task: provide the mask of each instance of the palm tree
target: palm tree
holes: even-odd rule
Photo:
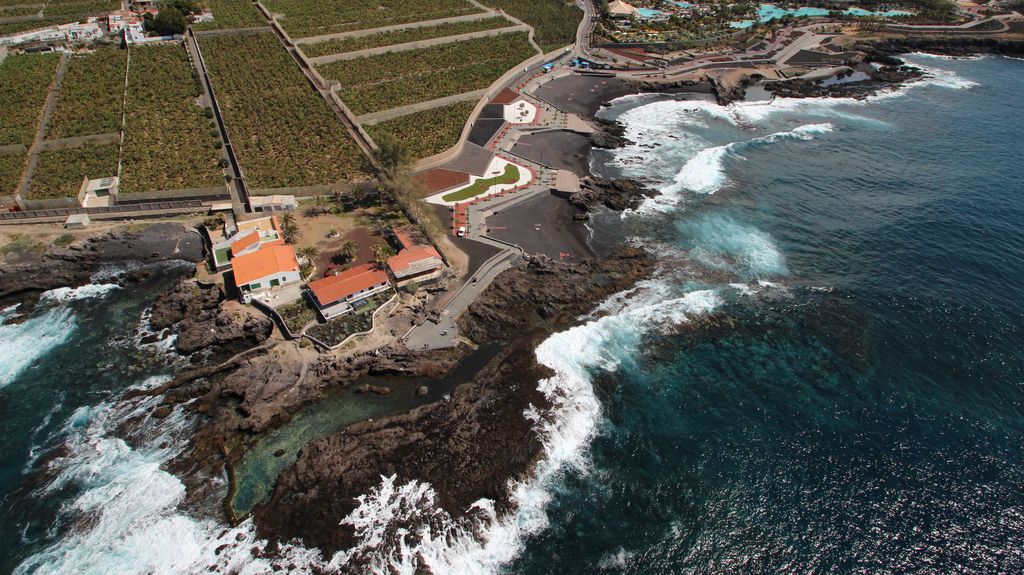
[[[281,233],[286,243],[293,245],[300,235],[299,229],[295,220],[295,216],[290,212],[286,212],[281,218]]]
[[[339,248],[338,254],[341,255],[346,259],[351,261],[359,254],[359,246],[357,242],[353,240],[347,240]]]
[[[388,259],[395,255],[395,251],[388,245],[384,244],[373,245],[372,249],[374,256],[374,260],[378,267],[382,269],[386,267]]]
[[[322,214],[326,212],[327,198],[323,193],[317,193],[313,198],[313,202],[314,208],[317,214]]]
[[[307,246],[297,249],[296,251],[300,258],[306,259],[310,264],[319,256],[320,252],[315,246]]]

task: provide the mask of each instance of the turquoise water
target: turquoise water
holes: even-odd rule
[[[660,16],[661,12],[657,10],[648,8],[637,8],[637,13],[640,17],[645,18],[652,18]]]
[[[956,61],[915,56],[931,76],[917,87],[867,101],[787,100],[729,107],[650,94],[624,99],[606,113],[623,121],[636,145],[597,155],[594,167],[605,174],[641,177],[661,193],[632,214],[602,214],[591,223],[598,251],[626,240],[648,246],[662,263],[654,278],[606,302],[577,328],[554,335],[537,349],[538,360],[554,370],[540,388],[557,399],[555,413],[529,414],[546,432],[537,480],[515,487],[520,513],[480,532],[492,535],[484,547],[465,542],[431,506],[428,487],[386,477],[350,523],[367,530],[369,546],[400,540],[375,562],[412,574],[415,557],[427,557],[434,573],[925,573],[1024,573],[1024,237],[1024,187],[1019,176],[1024,62],[998,58]],[[225,478],[211,477],[207,513],[188,512],[184,484],[168,471],[168,463],[186,447],[192,420],[179,409],[163,421],[149,418],[155,401],[116,402],[128,387],[154,385],[179,370],[158,347],[139,345],[135,333],[151,300],[186,270],[172,268],[131,289],[97,287],[52,293],[25,324],[0,326],[0,488],[5,519],[0,531],[0,573],[315,573],[327,560],[296,546],[275,564],[252,554],[260,545],[249,523],[228,529],[218,515]],[[427,543],[398,528],[416,514],[438,530]],[[295,424],[335,425],[315,409]]]
[[[651,96],[628,98],[608,113],[626,123],[636,145],[599,157],[598,167],[611,174],[645,177],[664,193],[633,214],[594,222],[595,236],[608,244],[627,237],[656,249],[664,267],[653,282],[613,307],[630,320],[596,338],[606,319],[580,329],[575,341],[598,342],[582,361],[602,407],[588,448],[544,485],[549,497],[543,527],[534,527],[510,573],[1024,573],[1024,213],[1024,187],[1019,173],[1024,96],[1024,62],[992,57],[965,62],[914,56],[933,76],[921,86],[869,102],[775,100],[773,104],[724,108]],[[685,305],[687,294],[714,304],[713,311]]]
[[[740,29],[748,28],[757,23],[763,23],[789,15],[796,17],[820,17],[827,16],[831,10],[822,8],[810,7],[803,7],[793,10],[784,9],[772,4],[761,4],[757,10],[757,20],[747,20],[732,22],[730,26]],[[846,14],[859,17],[877,16],[884,17],[912,16],[912,12],[900,10],[880,11],[876,12],[854,7],[842,11]]]

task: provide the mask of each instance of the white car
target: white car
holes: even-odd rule
[[[457,236],[460,237],[465,237],[467,232],[466,226],[460,226],[457,231]]]

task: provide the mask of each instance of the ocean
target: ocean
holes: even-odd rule
[[[600,213],[589,225],[598,252],[624,242],[647,247],[660,258],[656,276],[602,303],[575,328],[553,335],[535,353],[556,374],[538,384],[556,405],[552,413],[534,414],[546,448],[533,479],[513,486],[520,511],[479,527],[482,543],[453,528],[378,558],[379,572],[411,573],[417,557],[438,573],[1024,573],[1024,186],[1020,177],[1024,62],[996,57],[956,60],[914,54],[907,59],[930,72],[923,82],[865,100],[781,100],[728,106],[651,94],[621,98],[601,114],[624,122],[634,146],[594,153],[593,169],[602,175],[636,177],[661,192],[630,213]],[[330,561],[298,546],[285,546],[283,562],[257,559],[251,522],[232,528],[181,508],[185,486],[165,466],[182,449],[192,422],[180,412],[160,421],[148,416],[152,401],[117,402],[126,388],[159,384],[183,366],[161,347],[139,345],[147,304],[185,270],[173,267],[133,289],[96,286],[51,292],[25,324],[0,326],[0,500],[6,521],[0,526],[0,573],[156,573],[301,571]],[[371,543],[395,514],[431,505],[430,487],[387,477],[347,521]]]

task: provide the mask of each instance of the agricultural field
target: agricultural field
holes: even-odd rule
[[[428,3],[421,0],[381,0],[374,2],[358,2],[350,0],[265,0],[264,5],[271,13],[284,15],[278,21],[288,34],[296,38],[375,28],[477,13],[481,11],[465,0],[432,0]]]
[[[21,4],[45,4],[42,19],[17,22],[11,22],[0,24],[0,36],[41,28],[63,24],[81,20],[88,16],[99,15],[120,9],[121,5],[118,0],[46,0],[0,0],[0,5],[11,6]],[[0,17],[15,15],[6,12],[0,12]]]
[[[7,18],[33,15],[40,12],[41,8],[37,6],[6,6],[0,5],[0,18]]]
[[[500,16],[477,20],[449,23],[439,25],[377,33],[363,36],[334,39],[300,46],[308,58],[335,54],[425,40],[515,26],[513,22]]]
[[[32,143],[40,120],[50,85],[53,81],[59,61],[59,55],[50,53],[31,55],[9,55],[0,66],[0,145],[21,144],[28,146]]]
[[[318,69],[324,77],[342,83],[338,94],[356,114],[364,114],[486,88],[506,71],[537,54],[524,33],[519,32],[488,38],[483,38],[441,45],[423,49],[397,52],[327,64]]]
[[[123,148],[121,191],[125,193],[207,187],[223,184],[222,170],[218,166],[221,155],[217,148],[220,139],[214,122],[204,117],[204,110],[195,103],[201,89],[182,44],[163,44],[132,49],[126,105],[125,143]]]
[[[365,179],[366,160],[346,129],[319,94],[312,89],[294,61],[272,33],[267,33],[205,37],[201,39],[206,64],[237,156],[250,186],[256,188],[270,188],[319,185]]]
[[[196,31],[206,30],[248,28],[253,27],[266,26],[267,22],[257,7],[249,0],[206,0],[206,4],[214,16],[214,22],[196,23],[193,27]]]
[[[15,193],[26,158],[23,153],[8,155],[0,155],[0,196],[11,195]]]
[[[87,16],[99,15],[120,9],[122,3],[118,0],[48,0],[44,9],[44,17],[64,19],[64,23],[75,21]]]
[[[388,134],[407,146],[414,160],[425,158],[441,152],[456,144],[462,132],[464,126],[476,104],[475,100],[454,104],[403,116],[365,128],[374,139]]]
[[[101,146],[86,146],[72,149],[52,150],[45,150],[40,153],[38,161],[26,199],[47,199],[71,197],[77,196],[84,176],[93,179],[117,175],[117,154],[118,148],[115,143]]]
[[[58,98],[48,125],[47,139],[54,139],[117,132],[120,127],[127,51],[112,47],[101,47],[90,53],[73,55],[69,60]]]
[[[570,0],[481,0],[481,3],[489,7],[499,9],[533,27],[535,31],[534,39],[545,53],[574,43],[578,26],[584,13]]]

